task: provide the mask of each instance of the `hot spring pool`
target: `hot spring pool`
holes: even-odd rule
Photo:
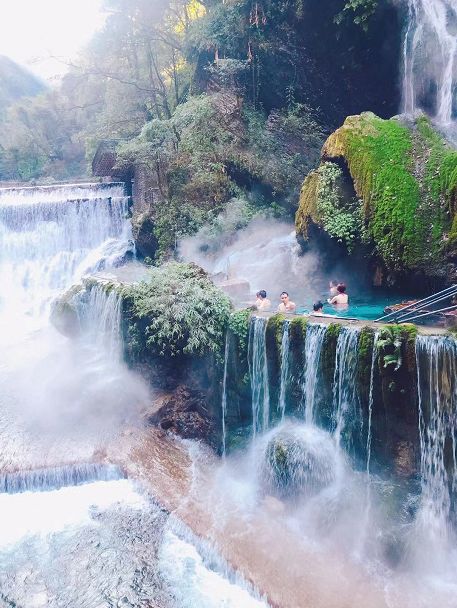
[[[345,317],[356,318],[362,320],[372,321],[383,316],[385,307],[402,301],[409,298],[397,295],[384,296],[373,294],[370,295],[350,297],[349,306],[346,310],[338,310],[323,299],[324,306],[323,310],[324,314],[334,315],[338,317]],[[300,314],[311,312],[313,303],[307,300],[304,305],[297,307],[297,312]]]

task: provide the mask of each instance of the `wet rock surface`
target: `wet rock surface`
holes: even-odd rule
[[[186,439],[193,439],[203,441],[215,448],[217,444],[216,422],[212,417],[207,405],[205,395],[200,391],[187,386],[181,385],[168,396],[164,397],[158,409],[148,417],[148,422],[157,426],[164,431],[172,433]]]

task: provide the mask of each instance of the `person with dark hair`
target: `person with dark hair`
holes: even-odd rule
[[[318,301],[313,304],[313,311],[312,315],[315,316],[323,316],[323,305],[322,301]]]
[[[337,291],[338,291],[337,295],[332,298],[329,298],[329,303],[339,308],[347,308],[349,299],[348,295],[346,292],[346,285],[343,283],[339,283],[337,286]]]
[[[279,313],[285,313],[294,314],[296,311],[296,304],[290,300],[289,295],[286,291],[282,292],[280,297],[281,301],[277,309]]]
[[[329,283],[329,292],[330,298],[337,296],[338,294],[337,285],[338,287],[338,281],[334,280],[331,280]]]
[[[267,297],[267,293],[265,290],[261,290],[256,293],[256,299],[255,306],[259,312],[265,312],[270,310],[271,306],[271,302]]]

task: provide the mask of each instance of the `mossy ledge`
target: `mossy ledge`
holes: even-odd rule
[[[329,137],[323,147],[320,167],[306,177],[302,187],[296,221],[297,232],[307,241],[310,225],[316,225],[331,237],[345,244],[349,250],[358,245],[367,246],[373,258],[380,261],[388,273],[400,275],[412,271],[419,271],[428,276],[450,281],[449,257],[457,247],[457,151],[450,147],[434,129],[426,117],[421,116],[414,122],[407,122],[399,118],[382,120],[370,112],[346,118],[345,123]]]

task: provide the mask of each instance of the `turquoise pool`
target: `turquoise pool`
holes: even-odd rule
[[[392,296],[384,297],[376,295],[368,295],[366,296],[355,296],[350,298],[349,307],[345,310],[337,310],[332,305],[328,304],[322,299],[324,303],[324,308],[323,312],[326,314],[332,314],[339,317],[345,317],[355,318],[363,320],[374,320],[383,316],[385,307],[389,305],[397,303],[405,299],[405,297],[396,295]],[[306,302],[303,306],[297,308],[298,313],[312,312],[312,302]]]

